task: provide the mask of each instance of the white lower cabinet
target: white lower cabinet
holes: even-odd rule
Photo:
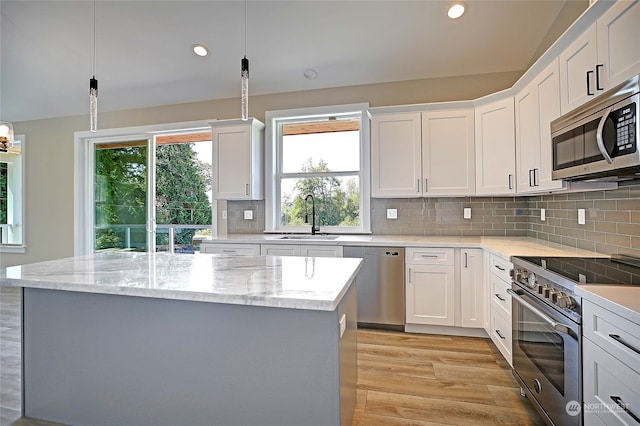
[[[201,245],[201,253],[212,254],[228,254],[251,255],[260,255],[260,245],[256,244],[245,244],[207,243],[203,242]]]
[[[272,244],[261,244],[260,255],[281,256],[294,256],[317,257],[343,257],[343,250],[342,246],[318,245],[308,245]]]
[[[463,327],[478,328],[482,328],[484,324],[485,310],[485,304],[483,303],[485,298],[484,262],[484,250],[480,249],[461,249],[460,254],[460,325]]]
[[[584,425],[606,424],[607,426],[640,424],[640,325],[587,300],[583,299],[583,381]]]
[[[454,313],[455,307],[455,290],[454,285],[455,267],[451,265],[406,265],[406,272],[407,279],[406,288],[406,322],[416,324],[439,325],[452,326],[456,323]]]
[[[484,294],[483,249],[425,248],[408,248],[405,253],[406,299],[406,322],[410,331],[420,331],[410,325],[449,326],[472,328],[482,328],[484,323]]]
[[[512,365],[512,327],[511,304],[511,296],[505,291],[511,287],[510,275],[510,271],[513,267],[512,263],[505,259],[494,254],[488,255],[486,278],[489,290],[487,294],[486,303],[488,314],[487,321],[485,323],[485,329],[488,334],[509,365]]]

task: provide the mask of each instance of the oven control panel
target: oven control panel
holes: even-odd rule
[[[579,311],[578,303],[572,292],[567,289],[552,282],[542,277],[536,276],[535,273],[517,267],[511,270],[511,275],[514,281],[527,288],[531,294],[535,295],[537,298],[544,299],[549,303],[563,309],[567,309],[573,311]]]

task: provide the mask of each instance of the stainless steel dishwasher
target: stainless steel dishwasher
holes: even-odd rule
[[[387,329],[404,330],[405,318],[404,269],[404,248],[392,247],[367,247],[345,246],[342,257],[357,257],[365,260],[356,280],[357,298],[357,317],[358,325],[362,327],[383,328]]]

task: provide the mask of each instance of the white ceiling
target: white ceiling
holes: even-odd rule
[[[251,0],[247,6],[247,56],[250,60],[250,95],[296,91],[309,89],[449,76],[526,70],[567,1],[563,0],[514,0],[508,1],[466,0],[469,12],[456,22],[446,17],[446,8],[452,1],[429,0],[417,1],[323,1],[303,0],[291,1]],[[240,61],[244,52],[244,1],[205,1],[99,0],[96,5],[96,76],[99,81],[99,111],[108,111],[204,100],[238,97],[240,90]],[[17,121],[88,113],[88,82],[92,72],[93,44],[93,1],[66,1],[0,0],[1,71],[0,110],[2,120]],[[190,49],[195,42],[209,46],[210,54],[205,58],[196,57]],[[318,79],[308,80],[303,77],[304,68],[317,69]]]

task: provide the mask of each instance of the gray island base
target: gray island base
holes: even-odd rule
[[[162,263],[187,262],[187,257],[165,259],[157,255],[126,254],[139,257],[136,262],[154,262],[154,283],[132,284],[99,292],[101,278],[80,278],[88,284],[71,283],[61,286],[34,279],[37,267],[23,266],[21,279],[0,279],[3,285],[23,286],[23,415],[74,425],[279,425],[351,425],[355,406],[357,373],[355,276],[360,266],[359,259],[313,259],[316,273],[311,277],[303,273],[311,258],[288,258],[268,257],[229,257],[213,255],[192,256],[226,276],[224,290],[214,281],[205,286],[198,284],[198,291],[166,289],[175,285],[167,282],[188,279],[177,272],[172,279],[158,271]],[[348,277],[339,285],[326,285],[322,296],[316,294],[325,279],[319,269],[346,271],[333,277]],[[94,267],[101,263],[99,254],[82,266],[75,262],[75,276],[88,275],[88,262]],[[244,292],[246,304],[213,302],[218,297],[234,300]],[[151,292],[152,296],[132,296],[138,284],[142,293]],[[275,287],[266,290],[267,274]],[[299,296],[307,291],[313,303]],[[230,281],[242,282],[240,286],[230,286]],[[346,326],[341,337],[341,319]],[[16,275],[9,267],[6,276]]]

